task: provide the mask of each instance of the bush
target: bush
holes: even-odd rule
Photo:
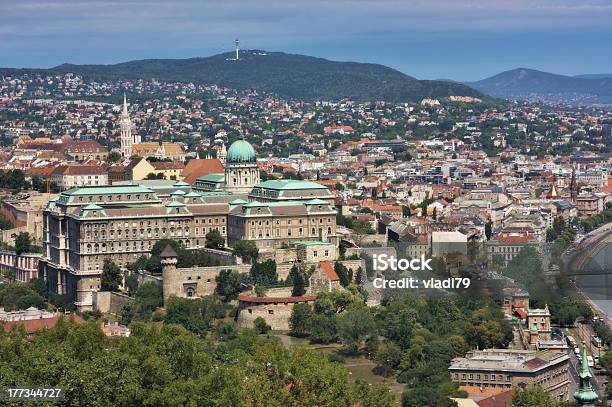
[[[255,331],[259,334],[266,334],[271,330],[271,326],[267,324],[265,320],[261,317],[257,317],[254,321],[254,327]]]

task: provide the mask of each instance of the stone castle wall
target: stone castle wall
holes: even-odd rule
[[[263,318],[266,322],[274,330],[286,331],[290,329],[289,320],[294,306],[298,303],[314,303],[315,296],[289,297],[265,297],[265,300],[258,299],[258,297],[250,296],[241,296],[239,299],[239,306],[237,320],[238,325],[245,327],[253,327],[255,319],[259,317]],[[254,302],[259,300],[267,302]]]
[[[93,306],[97,309],[104,313],[108,313],[109,312],[113,314],[118,315],[123,307],[130,301],[130,297],[124,294],[114,292],[104,291],[99,291],[94,293],[93,298]]]
[[[216,278],[222,270],[234,270],[240,273],[249,273],[251,265],[246,264],[244,265],[230,265],[220,266],[184,268],[168,267],[163,267],[163,289],[164,305],[168,299],[172,295],[183,298],[200,297],[213,294],[216,289]]]

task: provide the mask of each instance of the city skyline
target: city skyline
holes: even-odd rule
[[[172,3],[133,1],[122,2],[82,1],[71,2],[26,0],[22,2],[7,1],[0,5],[0,52],[3,56],[0,65],[4,67],[52,67],[66,62],[107,64],[146,58],[185,58],[211,55],[232,51],[234,38],[240,38],[241,48],[304,54],[336,60],[380,63],[421,79],[477,80],[520,66],[566,75],[610,72],[611,56],[603,52],[612,30],[606,23],[612,16],[612,6],[604,1],[540,1],[535,6],[526,2],[493,1],[483,5],[471,1],[403,2],[392,1],[374,2],[366,0],[355,3],[337,2],[267,1],[256,6],[244,1],[230,1],[221,6],[184,0]]]

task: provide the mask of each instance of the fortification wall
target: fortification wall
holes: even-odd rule
[[[288,298],[286,297],[276,299],[279,301],[273,302],[258,303],[250,301],[248,297],[241,297],[239,300],[239,308],[237,318],[238,325],[245,327],[253,327],[255,319],[259,317],[263,318],[266,322],[274,330],[278,330],[285,331],[290,329],[289,325],[289,321],[293,308],[295,304],[305,302],[310,303],[314,303],[314,297],[310,296]],[[295,300],[299,298],[304,300]],[[273,301],[272,298],[267,300]]]
[[[172,267],[163,269],[163,277],[164,303],[171,295],[184,298],[199,297],[213,294],[216,289],[216,278],[222,270],[233,270],[242,273],[248,273],[251,266],[247,265],[232,265],[205,267],[177,268]]]
[[[102,312],[105,313],[109,312],[113,314],[118,315],[123,307],[130,301],[130,297],[124,294],[114,292],[104,291],[93,292],[93,306]]]

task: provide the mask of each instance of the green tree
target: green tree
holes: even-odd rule
[[[166,307],[166,314],[164,322],[168,324],[179,324],[195,334],[204,334],[212,328],[212,324],[215,319],[222,319],[225,315],[225,307],[215,295],[194,299],[182,298],[171,296]]]
[[[257,257],[258,257],[259,251],[256,245],[253,241],[245,240],[240,240],[235,243],[234,248],[234,254],[239,257],[244,261],[250,263],[256,261]]]
[[[118,265],[108,258],[104,260],[102,275],[101,276],[101,291],[118,291],[121,280],[121,271]]]
[[[304,278],[297,268],[297,266],[292,266],[296,268],[296,272],[293,278],[293,281],[292,296],[300,296],[304,295],[306,291],[305,289],[305,285]]]
[[[299,303],[294,305],[289,321],[290,331],[293,336],[300,337],[306,337],[309,333],[310,320],[314,314],[311,306],[307,303]]]
[[[267,324],[265,320],[261,317],[257,317],[254,321],[254,328],[257,333],[262,334],[266,334],[271,330],[271,326]]]
[[[278,283],[278,277],[276,269],[276,264],[275,260],[270,259],[260,263],[255,262],[251,268],[250,274],[251,278],[254,284],[269,285],[273,285]]]
[[[402,356],[401,348],[393,342],[387,342],[378,349],[375,354],[376,367],[374,369],[375,373],[385,377],[390,377],[396,370],[399,366]]]
[[[132,296],[133,295],[135,294],[138,288],[138,281],[137,277],[133,274],[129,274],[125,279],[125,285],[128,291],[128,294]]]
[[[215,229],[213,229],[206,234],[205,239],[205,244],[207,248],[218,249],[220,249],[224,247],[225,243],[225,239],[224,239],[219,231]]]
[[[234,270],[224,269],[217,275],[216,280],[217,285],[216,288],[216,292],[223,297],[226,301],[230,301],[236,299],[242,290],[243,281],[243,277],[238,272]]]
[[[346,287],[351,283],[349,273],[349,271],[346,266],[339,262],[335,262],[334,265],[334,270],[338,276],[339,277],[341,286]]]
[[[27,232],[20,232],[15,239],[15,251],[17,255],[21,255],[23,253],[29,253],[32,249],[32,240],[30,234]]]
[[[562,407],[566,406],[566,403],[557,401],[540,387],[535,387],[528,389],[515,391],[513,397],[510,407]]]
[[[110,163],[116,163],[120,161],[121,160],[121,156],[119,153],[115,152],[110,152],[107,157],[107,161]]]

